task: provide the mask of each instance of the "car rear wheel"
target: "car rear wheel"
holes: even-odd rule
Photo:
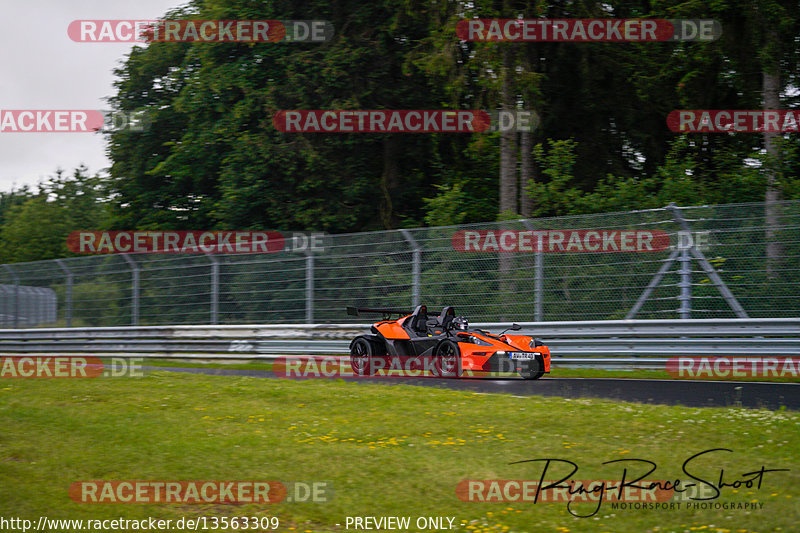
[[[460,349],[456,343],[450,340],[444,340],[438,346],[434,355],[433,365],[435,374],[439,377],[460,377],[462,373]]]
[[[524,379],[529,380],[533,380],[541,378],[544,374],[544,362],[541,355],[537,354],[534,359],[529,360],[522,363],[521,367],[518,371],[519,375]]]
[[[356,375],[370,375],[374,373],[372,358],[374,354],[373,344],[364,338],[358,338],[351,344],[350,355],[351,368]]]

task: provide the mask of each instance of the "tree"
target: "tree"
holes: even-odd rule
[[[788,180],[800,163],[787,157],[787,143],[776,145],[778,138],[755,135],[697,134],[682,137],[668,130],[664,119],[672,109],[752,109],[764,105],[765,85],[787,102],[786,88],[797,85],[796,16],[784,0],[755,5],[741,0],[725,0],[711,4],[637,1],[581,2],[530,0],[422,0],[364,2],[196,0],[170,17],[298,19],[310,13],[332,22],[337,31],[331,42],[266,44],[154,43],[134,50],[120,69],[114,106],[125,111],[144,110],[153,121],[149,131],[110,134],[114,228],[238,228],[315,229],[336,232],[411,226],[442,217],[426,213],[426,198],[467,222],[547,213],[552,215],[593,211],[605,205],[646,206],[670,193],[696,204],[715,198],[741,198],[759,180],[751,160],[776,161],[779,166],[762,166],[765,190],[792,188]],[[542,119],[537,131],[467,135],[329,134],[289,134],[276,131],[270,119],[280,109],[444,108],[469,109],[533,109]],[[723,38],[713,42],[613,43],[527,43],[461,42],[454,33],[457,20],[470,17],[620,18],[716,18],[723,24]],[[536,144],[544,155],[567,139],[574,154],[568,180],[555,183],[542,158],[532,156]],[[525,188],[551,195],[556,190],[566,191],[566,197],[527,196]],[[727,186],[734,179],[741,191]]]
[[[5,212],[0,229],[0,262],[7,263],[52,259],[73,255],[67,248],[67,236],[73,231],[102,229],[106,221],[106,210],[100,176],[87,176],[85,167],[78,167],[69,178],[60,168],[53,177],[39,185],[37,194],[32,194],[22,202],[12,206]]]
[[[118,93],[113,100],[119,109],[150,109],[154,122],[147,134],[119,133],[111,134],[117,224],[184,227],[307,229],[346,231],[395,227],[401,224],[419,224],[423,216],[422,193],[432,191],[437,175],[431,165],[436,139],[426,135],[366,134],[302,134],[277,132],[271,123],[272,115],[281,109],[408,108],[435,108],[441,91],[404,58],[412,45],[427,33],[427,17],[388,0],[369,3],[350,1],[333,4],[319,0],[255,4],[244,0],[195,1],[175,16],[226,19],[302,19],[314,12],[315,18],[330,20],[337,31],[328,43],[196,43],[190,44],[154,43],[135,51],[119,71]]]
[[[4,223],[7,218],[9,210],[13,207],[20,205],[33,196],[33,194],[29,186],[25,185],[18,189],[13,189],[7,192],[0,192],[0,227]]]

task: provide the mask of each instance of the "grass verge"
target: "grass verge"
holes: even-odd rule
[[[402,385],[351,383],[335,380],[286,380],[194,375],[156,371],[143,378],[93,379],[0,379],[0,515],[36,520],[39,516],[79,519],[222,516],[278,516],[281,531],[344,531],[346,516],[455,516],[456,531],[558,532],[589,531],[624,533],[704,531],[735,532],[795,531],[800,519],[800,470],[800,414],[782,411],[642,405],[595,399],[564,399],[494,395]],[[592,518],[575,518],[562,503],[475,503],[459,501],[454,489],[464,479],[539,479],[541,464],[510,465],[514,461],[538,458],[564,458],[580,465],[574,479],[619,479],[622,466],[601,464],[614,459],[642,458],[658,463],[657,472],[648,479],[687,479],[680,467],[691,455],[712,448],[731,448],[693,463],[704,479],[715,480],[723,468],[729,482],[759,468],[790,468],[790,472],[765,473],[762,487],[724,487],[718,501],[730,503],[763,502],[762,509],[620,510],[606,502]],[[67,497],[70,483],[84,480],[272,480],[331,483],[333,498],[325,503],[283,503],[271,505],[143,504],[78,504]]]

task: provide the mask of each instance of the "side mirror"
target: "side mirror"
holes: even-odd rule
[[[503,335],[506,331],[510,330],[515,331],[521,330],[522,328],[519,324],[513,323],[512,325],[501,332],[500,335]]]

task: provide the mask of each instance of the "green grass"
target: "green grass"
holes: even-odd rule
[[[0,388],[0,515],[37,520],[39,516],[89,519],[200,516],[279,516],[282,531],[343,531],[346,516],[456,516],[457,531],[573,532],[795,531],[800,520],[800,413],[781,411],[644,405],[593,399],[565,399],[482,394],[398,384],[389,386],[328,380],[288,380],[194,375],[155,371],[145,378],[91,379],[3,379]],[[537,479],[541,467],[508,464],[522,459],[565,458],[581,465],[576,479],[618,479],[621,467],[600,463],[619,458],[645,458],[659,464],[653,479],[687,479],[680,470],[684,460],[698,452],[719,446],[735,450],[696,464],[712,480],[722,467],[728,480],[758,468],[790,468],[790,472],[766,473],[761,490],[722,488],[721,502],[763,502],[762,510],[637,511],[613,509],[607,502],[593,518],[574,518],[562,503],[471,503],[458,500],[454,488],[463,479]],[[68,499],[69,484],[84,480],[241,480],[326,481],[332,484],[334,497],[327,503],[284,503],[271,505],[81,504]]]

